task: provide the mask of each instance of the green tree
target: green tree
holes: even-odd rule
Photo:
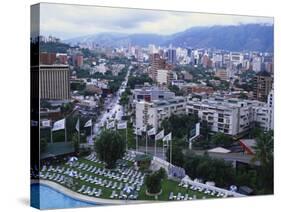
[[[159,170],[147,176],[146,176],[145,180],[145,184],[148,192],[152,194],[156,194],[160,192],[162,187],[162,182],[167,176],[165,169],[161,168]]]
[[[40,152],[42,153],[46,151],[48,144],[47,139],[45,138],[41,138],[40,141]]]
[[[259,180],[259,184],[262,190],[263,195],[264,194],[269,194],[273,193],[273,185],[274,181],[273,172],[273,165],[274,167],[273,160],[273,132],[272,130],[268,132],[260,133],[259,135],[256,139],[256,145],[254,146],[255,154],[253,158],[253,161],[258,161],[260,162],[260,166],[258,168]]]
[[[124,156],[125,150],[125,142],[121,135],[116,131],[110,130],[104,130],[97,139],[94,144],[94,147],[97,154],[98,158],[106,163],[108,168],[114,168],[116,161]]]
[[[128,84],[127,82],[129,88],[132,89],[134,89],[136,85],[142,85],[146,82],[151,84],[154,81],[146,74],[142,74],[138,76],[130,76],[128,80]]]
[[[79,141],[78,134],[76,133],[72,135],[72,137],[71,141],[74,147],[74,150],[77,154],[79,151]]]
[[[182,146],[184,145],[180,145],[178,141],[173,140],[172,143],[172,164],[174,164],[174,165],[182,167],[184,163],[184,156]],[[166,152],[166,157],[169,161],[170,155],[170,146],[169,146]]]
[[[221,146],[226,147],[232,144],[233,143],[233,139],[229,136],[223,133],[219,132],[212,136],[211,140],[211,144],[214,146]]]
[[[187,114],[180,115],[176,115],[172,114],[169,118],[162,121],[161,127],[165,129],[165,131],[170,132],[172,132],[173,136],[173,137],[182,138],[189,138],[191,129],[193,129],[195,125],[198,121],[198,117],[194,115],[185,115]]]
[[[181,90],[180,90],[178,86],[174,85],[171,85],[168,87],[170,91],[174,92],[176,96],[183,96],[184,94],[185,93]]]
[[[272,160],[273,156],[273,131],[271,131],[264,133],[260,133],[258,137],[256,139],[256,143],[254,147],[253,147],[255,151],[255,154],[253,158],[253,161],[260,161],[261,165],[264,166],[268,165]]]

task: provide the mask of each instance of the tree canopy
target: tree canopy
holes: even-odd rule
[[[163,120],[161,127],[164,128],[166,132],[172,132],[173,137],[182,138],[186,137],[186,135],[189,139],[191,129],[194,128],[195,125],[198,121],[198,117],[194,115],[188,115],[184,114],[180,115],[176,115],[172,114],[168,119]]]
[[[162,185],[162,180],[166,178],[167,176],[167,174],[164,168],[160,168],[159,170],[147,176],[146,176],[145,180],[145,184],[147,188],[147,191],[152,194],[156,194],[160,192],[161,190]]]
[[[95,150],[99,159],[105,162],[108,168],[112,168],[114,167],[117,160],[122,158],[124,156],[125,150],[125,142],[121,135],[116,131],[110,130],[103,130],[100,135],[95,142],[94,145]]]

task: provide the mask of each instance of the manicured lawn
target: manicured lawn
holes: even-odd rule
[[[158,200],[168,201],[169,195],[171,191],[176,196],[179,192],[183,195],[188,194],[192,199],[195,194],[197,199],[202,199],[203,197],[208,198],[216,198],[198,191],[195,191],[178,186],[178,182],[171,180],[165,179],[162,183],[162,193],[158,196]],[[104,186],[96,185],[86,181],[79,178],[72,177],[73,181],[73,185],[70,189],[77,191],[81,188],[82,184],[86,186],[86,189],[89,185],[91,188],[102,189],[102,193],[100,197],[101,198],[109,199],[113,189],[107,188]],[[86,174],[89,176],[101,178],[103,180],[115,182],[119,185],[120,182],[116,180],[108,178],[107,176],[104,176],[93,173],[86,170],[79,169],[78,167],[74,167],[67,164],[60,164],[60,168],[64,167],[64,171],[69,168],[80,173],[84,176]],[[99,168],[104,168],[104,165],[102,163],[98,163],[84,158],[79,158],[78,162],[80,164],[82,163]],[[138,200],[154,200],[154,197],[149,196],[145,194],[146,188],[144,183],[139,192]],[[128,166],[131,167],[133,164],[133,162],[127,161]],[[63,175],[69,178],[69,176],[63,174],[63,172],[59,175]],[[118,194],[120,193],[120,190],[115,189]],[[48,173],[56,173],[52,171]],[[66,187],[66,185],[62,184],[61,185]],[[44,174],[47,172],[41,172]],[[56,166],[53,167],[56,168]],[[115,170],[110,170],[113,171]],[[50,180],[53,181],[55,180]]]
[[[206,199],[209,198],[216,198],[210,195],[207,195],[201,192],[195,191],[178,186],[179,183],[175,181],[167,179],[164,179],[162,183],[162,191],[161,195],[158,196],[158,200],[168,201],[169,196],[170,192],[173,192],[174,195],[176,195],[180,192],[183,195],[187,194],[190,196],[188,197],[193,197],[195,194],[197,199],[202,199],[204,195]],[[145,185],[141,188],[139,199],[146,199],[154,200],[154,197],[148,196],[145,193],[146,189]]]

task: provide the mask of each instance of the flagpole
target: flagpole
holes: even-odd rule
[[[165,156],[164,147],[164,140],[162,140],[163,144],[163,160],[165,160]]]
[[[147,129],[146,132],[146,155],[147,153],[147,142],[148,144],[147,140],[148,138],[147,133]]]
[[[50,135],[51,143],[53,143],[53,136],[52,127],[50,127]]]
[[[93,129],[93,125],[92,123],[91,125],[91,144],[92,142],[92,135],[93,131],[92,133]],[[92,120],[91,118],[91,124],[92,122]]]
[[[155,145],[154,154],[156,157],[156,145],[157,147],[156,135],[155,136]]]
[[[128,134],[127,125],[126,128],[126,149],[128,152]]]
[[[136,127],[136,153],[138,150],[138,132]]]
[[[170,142],[170,163],[172,166],[172,140],[168,141]]]
[[[79,125],[78,126],[78,142],[80,146],[80,119],[78,118]]]
[[[65,144],[67,141],[67,137],[66,124],[66,117],[64,121],[65,121]]]

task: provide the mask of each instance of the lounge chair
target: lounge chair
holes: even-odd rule
[[[173,195],[174,197],[173,192],[170,192],[169,196],[169,200],[173,200]]]
[[[83,194],[87,194],[90,190],[91,189],[89,185],[87,188],[83,193]]]
[[[85,185],[81,185],[83,186],[78,190],[79,193],[83,192],[84,188],[85,190]]]
[[[96,188],[93,188],[91,192],[88,194],[91,196],[93,196],[96,191]]]
[[[176,200],[180,200],[181,199],[181,195],[180,191],[177,195]]]
[[[96,197],[100,197],[102,193],[102,190],[100,188],[96,194]]]
[[[116,192],[117,191],[113,190],[111,195],[110,196],[110,197],[112,200],[115,196]]]

